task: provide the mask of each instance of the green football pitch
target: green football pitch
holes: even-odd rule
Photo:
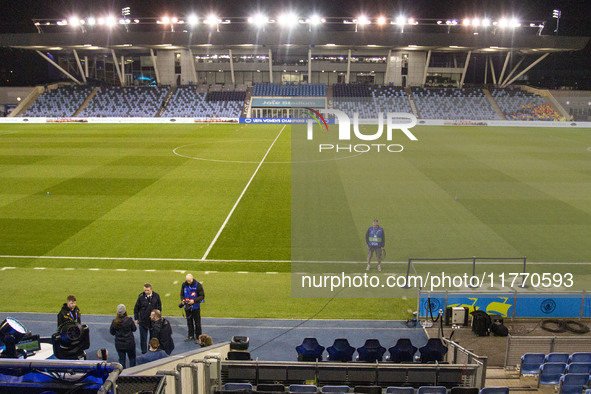
[[[108,125],[104,124],[4,125],[0,125],[0,292],[2,311],[56,312],[68,294],[76,294],[83,313],[114,314],[117,303],[133,304],[147,281],[163,296],[165,315],[181,316],[178,304],[180,285],[189,271],[203,283],[207,295],[202,316],[225,317],[407,319],[416,308],[416,299],[404,298],[320,298],[292,298],[292,259],[322,266],[329,273],[333,261],[345,262],[359,273],[365,269],[364,233],[375,216],[386,229],[387,262],[405,262],[410,258],[527,257],[530,271],[553,272],[568,270],[575,275],[575,289],[584,289],[587,281],[588,241],[591,236],[591,139],[590,129],[466,127],[414,127],[418,141],[404,141],[404,152],[375,155],[352,155],[343,160],[330,160],[320,165],[292,164],[291,127],[243,125],[157,124]],[[458,271],[453,263],[442,266],[421,265],[418,270]],[[384,271],[399,274],[407,270],[405,264],[384,264]],[[515,271],[503,266],[503,272]]]

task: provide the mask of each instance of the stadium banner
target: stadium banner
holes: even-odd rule
[[[289,97],[291,98],[279,97],[280,98],[267,97],[263,98],[259,97],[253,97],[251,103],[251,107],[255,107],[290,108],[326,108],[326,98],[297,98]]]
[[[305,118],[239,118],[239,123],[252,124],[306,124],[309,119]],[[327,124],[335,124],[335,119],[326,119]]]
[[[470,311],[481,310],[493,315],[499,315],[504,317],[521,318],[591,318],[591,295],[584,292],[540,293],[532,293],[524,291],[512,293],[508,292],[502,293],[495,292],[453,293],[437,293],[421,292],[419,298],[419,317],[425,318],[430,316],[437,317],[440,310],[444,311],[446,307],[467,307]]]
[[[239,118],[166,118],[120,117],[106,117],[70,118],[57,118],[35,117],[7,117],[5,118],[0,118],[0,123],[19,123],[23,124],[32,123],[90,123],[113,124],[119,124],[123,123],[130,124],[144,124],[148,123],[153,124],[196,123],[237,123]]]

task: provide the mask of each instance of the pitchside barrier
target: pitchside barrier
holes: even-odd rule
[[[447,307],[467,307],[470,311],[481,310],[491,314],[514,318],[541,318],[545,319],[562,318],[591,318],[591,295],[584,291],[576,292],[555,292],[539,293],[526,290],[515,290],[511,292],[503,291],[456,291],[432,292],[419,290],[418,305],[419,316],[424,318],[432,316],[436,318],[440,310],[445,311]]]

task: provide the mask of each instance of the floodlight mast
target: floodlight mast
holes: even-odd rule
[[[558,34],[559,28],[559,23],[561,16],[561,11],[558,9],[554,9],[553,12],[553,19],[554,17],[557,21],[556,24],[556,28],[554,31],[554,33]]]

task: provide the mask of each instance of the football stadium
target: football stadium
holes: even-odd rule
[[[589,393],[591,368],[589,237],[591,223],[591,92],[568,84],[550,87],[532,82],[538,70],[552,70],[552,63],[588,52],[589,35],[560,33],[560,9],[546,20],[474,13],[439,19],[411,13],[391,15],[376,12],[342,16],[286,11],[226,16],[205,11],[145,17],[128,7],[118,12],[31,19],[31,32],[0,33],[0,48],[47,66],[44,83],[25,86],[0,86],[0,299],[0,393],[233,393],[238,392],[444,394]]]

